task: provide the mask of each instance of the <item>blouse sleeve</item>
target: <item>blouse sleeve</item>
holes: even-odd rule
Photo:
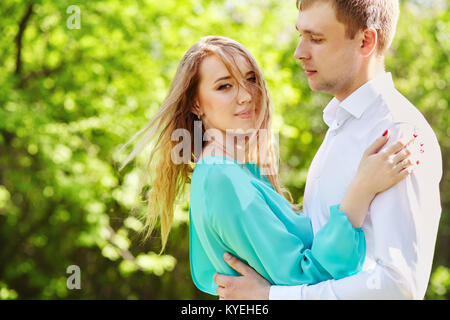
[[[213,228],[230,252],[251,266],[261,275],[273,284],[283,285],[302,284],[312,284],[333,278],[337,279],[351,275],[360,271],[364,260],[366,245],[363,231],[352,227],[345,214],[339,210],[337,205],[330,208],[330,220],[315,236],[312,246],[308,247],[311,243],[312,231],[308,228],[300,233],[306,237],[300,237],[289,232],[284,225],[273,212],[265,200],[263,194],[248,180],[228,175],[219,170],[210,170],[205,186],[206,203],[210,216],[210,222]],[[310,219],[302,214],[304,219]],[[230,274],[234,274],[230,269]]]

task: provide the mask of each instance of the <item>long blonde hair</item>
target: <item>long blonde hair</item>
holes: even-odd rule
[[[147,144],[157,138],[147,164],[147,172],[150,177],[151,189],[147,192],[148,201],[144,231],[146,230],[144,241],[150,236],[159,218],[161,225],[162,252],[164,251],[173,220],[175,200],[183,193],[185,187],[190,181],[197,155],[191,152],[190,163],[177,164],[172,161],[171,153],[177,142],[172,140],[172,133],[177,129],[184,129],[189,131],[192,138],[194,134],[194,122],[199,120],[193,112],[193,102],[197,96],[197,89],[200,78],[199,68],[204,58],[213,54],[223,61],[233,78],[237,79],[236,75],[236,64],[233,57],[239,55],[245,58],[255,72],[257,80],[255,84],[259,107],[259,114],[258,129],[265,129],[268,133],[266,151],[269,155],[268,164],[271,174],[266,177],[278,193],[287,195],[294,211],[298,211],[297,205],[293,204],[292,197],[288,191],[281,187],[275,167],[278,156],[271,132],[271,122],[273,109],[266,82],[254,58],[240,43],[228,38],[217,36],[209,36],[203,38],[192,46],[184,55],[178,67],[167,96],[155,116],[121,148],[124,149],[139,136],[143,135],[140,141],[121,165],[119,172],[144,149]],[[191,150],[194,150],[194,139],[191,139]],[[202,137],[206,129],[202,125]],[[259,164],[260,160],[256,159],[255,163]],[[206,144],[202,140],[202,147]]]

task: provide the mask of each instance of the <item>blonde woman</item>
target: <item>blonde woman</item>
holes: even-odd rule
[[[130,143],[141,134],[145,136],[123,163],[122,168],[155,138],[155,146],[151,153],[147,168],[151,177],[151,188],[148,194],[148,209],[146,219],[146,239],[160,217],[163,251],[167,241],[173,218],[174,202],[183,191],[185,186],[190,183],[190,254],[191,272],[194,283],[202,291],[216,295],[217,286],[213,281],[214,273],[237,275],[222,259],[224,252],[229,252],[246,262],[271,283],[280,285],[311,284],[333,278],[337,279],[359,272],[365,257],[365,238],[361,226],[370,203],[376,194],[389,188],[411,173],[412,163],[407,145],[409,141],[397,142],[388,148],[379,151],[389,138],[387,129],[364,153],[357,172],[342,202],[330,208],[330,221],[314,236],[309,218],[298,212],[296,206],[285,198],[289,193],[280,185],[276,168],[276,147],[271,130],[272,107],[264,77],[252,55],[238,42],[224,37],[210,36],[202,39],[188,50],[181,61],[166,99],[153,119],[126,144]],[[180,148],[180,137],[184,138]]]

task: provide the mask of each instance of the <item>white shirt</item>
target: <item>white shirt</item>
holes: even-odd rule
[[[329,128],[322,144],[314,158],[308,173],[303,204],[305,213],[311,218],[314,234],[329,220],[329,207],[341,202],[349,184],[355,175],[362,155],[366,148],[388,128],[391,135],[386,146],[402,137],[410,137],[414,134],[418,135],[416,142],[419,148],[423,144],[424,153],[418,152],[418,164],[412,174],[390,189],[377,195],[373,201],[363,225],[367,245],[366,256],[362,271],[355,275],[338,280],[329,280],[313,285],[287,286],[271,286],[269,299],[423,299],[429,280],[441,211],[439,188],[442,172],[442,157],[435,134],[421,113],[404,97],[395,88],[390,73],[383,73],[366,83],[340,103],[335,97],[324,110],[323,118]]]

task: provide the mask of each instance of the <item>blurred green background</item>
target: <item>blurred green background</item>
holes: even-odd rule
[[[280,132],[281,178],[297,201],[302,201],[307,169],[327,130],[321,112],[331,96],[310,91],[299,63],[292,57],[299,37],[295,29],[297,13],[294,0],[283,1],[277,0],[143,0],[37,1],[1,0],[0,8],[0,299],[214,299],[196,289],[189,275],[187,197],[178,201],[174,225],[165,254],[158,256],[160,241],[158,233],[142,246],[137,232],[142,224],[137,218],[145,204],[142,197],[146,152],[119,173],[118,164],[127,155],[117,153],[118,148],[146,123],[156,111],[164,98],[179,61],[186,50],[201,37],[212,34],[230,37],[240,42],[252,52],[265,74],[275,105],[274,128]],[[397,88],[421,110],[435,131],[443,153],[444,173],[441,185],[442,214],[427,299],[448,299],[450,295],[450,224],[449,217],[450,201],[449,168],[450,152],[449,87],[450,15],[447,1],[401,1],[401,14],[395,39],[386,59],[387,70],[392,71]],[[81,270],[81,290],[68,290],[66,268],[77,264]],[[68,7],[76,4],[80,10],[80,29],[71,27],[77,22]]]

